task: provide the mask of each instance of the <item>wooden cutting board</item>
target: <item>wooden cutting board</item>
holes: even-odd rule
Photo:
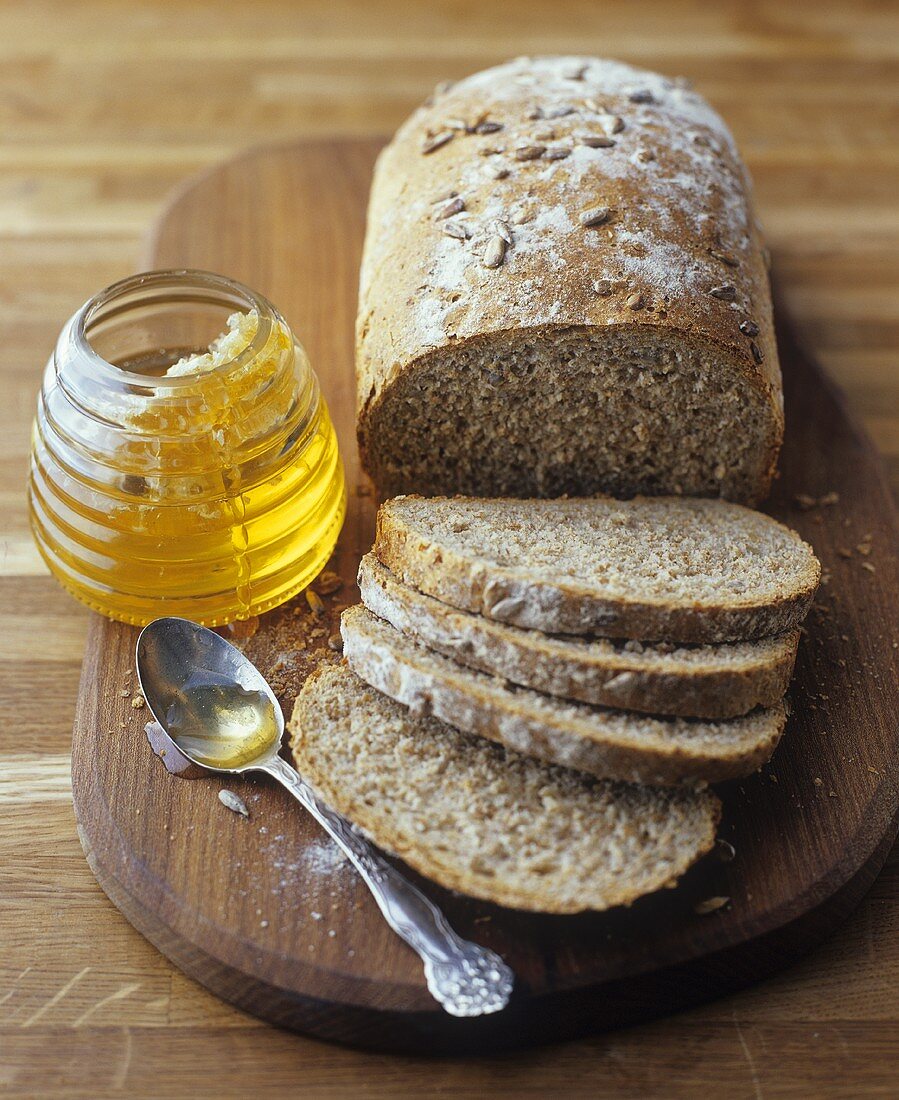
[[[781,310],[779,334],[789,430],[770,512],[797,528],[819,553],[827,578],[799,652],[788,732],[770,765],[752,779],[724,788],[725,817],[721,832],[737,852],[730,862],[710,856],[676,888],[615,913],[549,918],[510,912],[424,884],[460,932],[501,952],[518,974],[516,995],[505,1013],[463,1021],[444,1015],[426,992],[417,957],[386,928],[364,887],[327,838],[284,791],[263,780],[228,781],[251,809],[247,820],[221,806],[218,780],[186,782],[168,774],[145,737],[146,709],[132,705],[134,629],[96,617],[91,622],[75,720],[72,769],[75,810],[84,851],[99,883],[127,918],[183,970],[226,999],[274,1023],[363,1046],[420,1051],[493,1049],[572,1036],[668,1012],[763,978],[818,943],[847,915],[873,881],[896,834],[899,779],[896,518],[877,455],[828,379],[797,347]],[[287,713],[307,671],[322,659],[336,659],[326,645],[342,607],[356,601],[355,565],[372,540],[374,502],[359,471],[353,433],[353,316],[367,193],[376,143],[327,141],[255,150],[188,183],[162,216],[149,244],[145,267],[193,266],[234,276],[275,300],[310,352],[335,420],[347,469],[351,505],[334,564],[345,582],[319,623],[303,597],[261,619],[257,633],[240,642],[274,684]],[[730,898],[728,905],[706,916],[693,912],[698,903],[713,896]]]

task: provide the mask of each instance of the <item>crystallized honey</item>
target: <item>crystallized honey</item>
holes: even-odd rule
[[[228,280],[200,272],[156,272],[117,284],[88,303],[65,327],[46,371],[35,422],[29,496],[34,534],[45,562],[70,592],[99,612],[138,625],[160,615],[181,615],[212,626],[250,617],[287,600],[316,576],[332,552],[345,514],[344,478],[334,430],[307,357],[278,312],[267,300]]]

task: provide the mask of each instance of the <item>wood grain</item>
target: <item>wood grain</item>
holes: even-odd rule
[[[725,114],[751,168],[784,299],[806,345],[842,386],[885,457],[894,491],[899,489],[899,378],[894,367],[899,325],[899,234],[895,206],[899,167],[894,138],[899,84],[899,13],[879,0],[823,0],[813,5],[723,0],[715,5],[662,1],[520,0],[513,13],[502,3],[257,2],[146,0],[126,6],[103,0],[31,0],[0,5],[0,370],[4,399],[0,408],[0,746],[2,903],[0,907],[0,1089],[31,1096],[281,1095],[301,1084],[309,1096],[515,1093],[644,1096],[887,1096],[895,1093],[899,1007],[898,864],[895,854],[856,914],[825,946],[778,977],[742,994],[661,1022],[533,1053],[461,1062],[370,1057],[271,1029],[223,1004],[180,974],[122,920],[89,875],[63,790],[87,615],[48,578],[30,541],[22,491],[30,422],[40,371],[62,322],[92,291],[136,269],[140,239],[171,188],[187,175],[248,144],[326,133],[387,133],[436,82],[528,50],[584,50],[690,76]],[[46,764],[57,779],[48,789],[40,778]]]

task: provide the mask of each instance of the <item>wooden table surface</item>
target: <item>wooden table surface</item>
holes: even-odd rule
[[[363,1054],[271,1029],[220,1002],[183,976],[127,925],[96,885],[83,859],[71,812],[69,774],[70,726],[88,614],[56,588],[30,540],[23,493],[30,421],[43,362],[63,321],[92,291],[134,270],[143,236],[169,190],[186,176],[249,144],[327,133],[389,133],[434,84],[520,53],[573,51],[603,54],[692,78],[729,121],[756,180],[758,204],[785,299],[807,344],[844,387],[885,458],[894,489],[899,490],[899,149],[899,8],[893,3],[826,0],[810,3],[545,0],[505,3],[314,0],[91,2],[0,0],[0,500],[0,882],[0,1096],[269,1096],[562,1095],[621,1096],[895,1096],[899,1088],[899,865],[895,854],[866,900],[832,941],[773,980],[675,1018],[562,1046],[468,1061],[411,1059]]]

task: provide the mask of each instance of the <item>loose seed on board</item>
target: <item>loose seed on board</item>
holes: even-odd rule
[[[640,309],[643,304],[643,298],[641,293],[635,292],[628,296],[626,300],[627,307],[635,311]]]
[[[753,320],[745,320],[739,324],[740,332],[749,337],[756,337],[759,333],[759,327]]]
[[[549,161],[555,161],[567,158],[572,152],[571,147],[561,146],[547,148],[544,158]]]
[[[764,356],[759,346],[755,341],[751,341],[750,346],[751,353],[756,364],[759,365],[763,362]]]
[[[519,161],[528,161],[537,159],[542,156],[545,151],[545,145],[529,145],[520,147],[514,150],[513,157]]]
[[[490,238],[485,249],[483,257],[483,265],[488,268],[498,268],[503,262],[505,256],[507,245],[506,241],[500,235],[495,235]]]
[[[506,244],[511,246],[514,242],[511,228],[504,220],[496,220],[493,224],[494,232],[504,240]]]
[[[605,206],[597,206],[581,212],[578,217],[580,224],[585,227],[593,227],[598,226],[607,222],[610,216],[610,209]]]
[[[313,590],[308,587],[305,591],[305,595],[308,606],[317,619],[324,615],[325,606],[319,595]]]
[[[578,139],[582,145],[593,148],[609,148],[615,146],[616,142],[611,138],[605,135],[586,135]]]
[[[449,237],[460,240],[470,239],[471,233],[467,226],[459,222],[447,221],[443,227],[443,232]]]
[[[694,912],[698,915],[706,915],[716,911],[724,907],[730,902],[730,898],[725,896],[715,896],[700,901],[694,905]]]
[[[232,791],[225,789],[221,789],[218,793],[219,800],[226,808],[248,819],[249,812],[247,807],[243,800]]]
[[[730,302],[734,301],[736,294],[736,288],[730,284],[721,284],[710,289],[709,294],[717,299]]]
[[[448,201],[435,215],[435,220],[443,220],[452,216],[465,210],[465,202],[461,197],[457,196]]]

